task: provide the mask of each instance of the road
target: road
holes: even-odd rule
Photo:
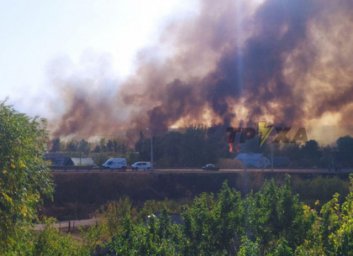
[[[139,174],[143,175],[150,174],[185,174],[189,173],[208,174],[214,174],[237,173],[247,172],[252,173],[278,173],[307,174],[311,173],[316,174],[335,174],[348,173],[353,172],[353,169],[347,169],[341,170],[337,172],[333,170],[325,169],[221,169],[217,171],[204,170],[200,169],[156,169],[152,171],[134,171],[130,170],[124,171],[104,169],[53,169],[53,173],[68,173],[66,174],[75,173],[116,173],[129,175],[130,174]]]
[[[99,223],[100,221],[100,219],[96,218],[91,218],[91,219],[71,220],[58,222],[52,224],[52,227],[59,230],[69,232],[77,229],[81,227],[87,227],[95,225]],[[33,228],[33,230],[38,231],[43,231],[47,225],[45,224],[35,224]]]

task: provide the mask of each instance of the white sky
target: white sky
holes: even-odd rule
[[[138,50],[150,45],[151,47],[158,39],[159,33],[168,19],[187,16],[196,11],[196,0],[59,0],[0,0],[0,102],[9,96],[8,102],[14,105],[17,110],[33,115],[45,115],[44,104],[41,95],[49,85],[48,70],[51,63],[61,59],[67,59],[78,66],[81,58],[89,53],[105,56],[108,58],[117,77],[123,78],[132,70],[134,57]]]

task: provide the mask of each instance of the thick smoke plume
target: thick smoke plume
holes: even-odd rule
[[[223,124],[237,125],[241,122],[252,123],[264,120],[275,123],[282,123],[318,129],[325,124],[339,126],[342,132],[353,133],[353,60],[353,0],[268,0],[256,6],[253,1],[218,0],[220,1],[206,0],[200,2],[200,9],[197,15],[190,19],[169,24],[161,36],[160,47],[163,57],[151,50],[146,50],[140,54],[135,74],[123,82],[111,83],[110,91],[100,89],[100,83],[75,79],[60,82],[60,88],[65,88],[63,95],[66,111],[55,122],[54,136],[79,136],[83,137],[132,135],[147,128],[154,134],[172,127]]]

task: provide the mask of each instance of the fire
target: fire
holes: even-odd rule
[[[207,107],[205,107],[199,117],[187,116],[183,117],[178,120],[169,127],[171,129],[178,129],[192,126],[196,127],[198,126],[207,127],[211,127],[217,125],[222,124],[222,120],[213,112],[211,108]]]

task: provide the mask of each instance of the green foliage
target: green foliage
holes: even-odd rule
[[[339,193],[340,195],[344,196],[348,194],[348,184],[347,180],[341,179],[336,176],[327,177],[323,176],[318,176],[318,177],[307,179],[303,179],[301,180],[297,179],[292,182],[293,186],[293,190],[299,194],[301,200],[311,205],[314,205],[314,202],[317,201],[324,203],[330,200],[335,193]]]
[[[323,222],[327,219],[342,216],[343,206],[349,197],[340,196],[335,204],[330,203],[328,209],[332,209],[336,203],[340,209],[336,212],[332,211],[325,215],[326,206],[318,202],[313,209],[299,201],[298,196],[292,192],[290,181],[282,179],[276,182],[272,180],[266,182],[258,192],[253,192],[242,196],[235,190],[224,184],[219,192],[214,194],[206,193],[200,195],[183,207],[176,202],[166,200],[162,201],[146,201],[142,208],[134,207],[129,199],[123,198],[119,201],[109,203],[104,209],[105,221],[82,235],[84,245],[92,250],[98,246],[104,249],[122,252],[117,255],[136,255],[140,252],[147,251],[152,255],[157,253],[155,247],[163,247],[164,243],[168,243],[168,252],[172,255],[235,255],[258,250],[260,255],[264,255],[290,251],[296,255],[337,255],[338,251],[348,250],[350,238],[350,226],[346,224],[344,229],[342,224],[349,221],[350,215],[346,213],[347,221],[338,221],[338,226],[333,229],[330,221]],[[348,185],[335,178],[319,178],[304,184],[320,190],[342,184],[348,190]],[[174,230],[171,232],[162,232],[156,235],[157,226],[159,225],[164,210],[172,222],[165,221],[163,225],[164,230]],[[140,188],[142,183],[137,182],[132,188]],[[331,238],[325,238],[325,233],[336,235]],[[301,192],[305,191],[305,186],[301,186]],[[341,238],[347,242],[339,244]],[[152,221],[149,220],[148,216],[156,218]],[[351,211],[347,203],[347,212]],[[330,228],[325,232],[325,225]],[[302,182],[298,178],[294,182]],[[94,188],[89,183],[88,188]],[[123,181],[120,186],[126,185]],[[298,186],[293,187],[298,191]],[[321,182],[325,185],[319,186]]]
[[[303,244],[297,248],[297,255],[309,255],[305,253],[310,252],[310,255],[327,255],[331,256],[336,255],[353,255],[353,200],[353,192],[352,189],[340,205],[340,195],[336,193],[329,202],[323,205],[318,212],[314,212],[315,218],[307,237]],[[351,183],[351,188],[353,185],[353,176],[350,177]]]
[[[333,198],[322,207],[321,212],[321,216],[317,220],[321,225],[322,245],[327,255],[353,255],[353,220],[352,216],[353,212],[353,193],[352,189],[340,206],[339,201],[339,195],[335,194]],[[351,186],[353,185],[352,176],[351,177]]]
[[[237,256],[256,256],[260,255],[260,249],[259,244],[257,241],[255,242],[252,241],[245,236],[241,238],[241,245],[237,254]]]
[[[16,233],[15,237],[16,241],[12,243],[8,243],[6,246],[6,250],[5,247],[0,253],[1,256],[22,256],[27,255],[25,256],[33,255],[33,245],[34,247],[33,238],[33,233],[29,228],[28,226],[23,226],[21,227],[17,227],[16,229]]]
[[[183,216],[185,223],[183,229],[183,233],[185,237],[184,247],[183,249],[185,255],[212,255],[212,253],[215,253],[215,246],[216,239],[213,239],[213,234],[220,230],[212,230],[217,228],[217,216],[215,216],[216,206],[215,198],[212,194],[208,194],[204,193],[200,197],[196,198],[191,206],[184,212]]]
[[[143,208],[138,211],[138,218],[140,219],[144,219],[148,216],[152,214],[161,212],[163,210],[167,211],[169,213],[180,213],[185,206],[183,202],[174,201],[165,199],[166,200],[160,201],[152,200],[148,200],[144,203]]]
[[[94,251],[97,248],[102,245],[104,240],[105,240],[110,236],[107,236],[107,225],[97,223],[96,225],[89,227],[85,229],[81,229],[81,238],[82,236],[84,242],[83,244],[85,249],[90,252]]]
[[[68,235],[65,235],[61,233],[56,229],[52,226],[53,222],[48,222],[44,230],[39,233],[34,241],[33,252],[31,255],[40,256],[80,256],[89,255],[89,250],[86,249]]]
[[[104,216],[106,221],[106,225],[108,229],[109,235],[112,236],[117,233],[119,233],[123,225],[122,225],[124,220],[128,217],[130,218],[132,215],[133,210],[132,205],[129,199],[127,198],[123,198],[116,202],[112,202],[107,205],[106,208]]]
[[[276,242],[274,248],[268,253],[265,255],[272,256],[290,256],[294,255],[293,249],[291,248],[286,240],[287,239],[281,238],[277,241]]]
[[[251,193],[246,198],[242,199],[240,193],[232,189],[225,183],[217,195],[203,193],[182,213],[183,221],[182,225],[171,224],[167,217],[166,210],[159,218],[152,214],[147,220],[133,224],[130,217],[124,219],[125,223],[119,234],[112,240],[111,249],[122,254],[144,253],[144,255],[158,255],[154,246],[163,247],[163,241],[169,241],[169,255],[174,255],[178,253],[182,255],[257,255],[261,254],[284,255],[289,252],[293,255],[294,249],[304,241],[313,223],[312,215],[308,214],[304,205],[300,203],[297,196],[293,195],[290,189],[289,180],[284,186],[278,186],[272,181],[265,184],[262,190],[255,194]],[[134,252],[125,250],[135,248]]]
[[[245,198],[241,197],[240,193],[232,189],[225,183],[217,195],[204,193],[195,199],[182,213],[183,223],[179,224],[173,224],[166,210],[162,210],[158,215],[150,214],[148,218],[132,221],[131,214],[126,216],[119,230],[108,245],[111,251],[119,255],[233,255],[269,255],[273,256],[308,255],[350,255],[353,250],[352,228],[353,192],[348,195],[342,205],[339,204],[338,194],[318,211],[300,202],[297,195],[291,192],[289,178],[281,187],[273,181],[266,182],[260,192],[248,194]],[[154,208],[150,206],[146,208],[157,210],[155,203]]]
[[[47,143],[47,135],[45,129],[45,122],[36,118],[30,118],[23,114],[16,112],[13,108],[1,103],[0,106],[0,231],[0,251],[5,251],[9,248],[13,247],[22,231],[24,225],[36,218],[36,208],[41,201],[43,195],[51,196],[52,190],[52,184],[49,172],[45,162],[42,157]]]
[[[145,222],[138,225],[133,225],[129,217],[124,218],[123,228],[121,232],[115,235],[108,247],[113,252],[117,255],[129,255],[133,256],[146,255],[181,255],[177,249],[177,241],[180,240],[180,229],[176,224],[172,224],[166,212],[162,212],[162,215],[158,218],[152,215]]]
[[[247,233],[253,240],[258,240],[261,245],[261,249],[263,253],[270,253],[276,244],[281,239],[289,240],[288,245],[292,250],[305,240],[307,231],[311,226],[313,221],[311,215],[305,214],[305,209],[304,204],[300,203],[297,195],[293,195],[290,187],[289,180],[283,185],[278,187],[273,180],[269,182],[266,182],[261,190],[257,194],[250,193],[245,200],[246,212],[245,224]]]
[[[20,233],[15,237],[17,238],[16,243],[12,244],[6,251],[1,251],[0,254],[2,256],[72,256],[81,256],[90,255],[91,248],[81,243],[74,239],[69,235],[63,234],[54,227],[54,219],[46,219],[46,225],[42,231],[35,231],[28,229],[22,229]]]

